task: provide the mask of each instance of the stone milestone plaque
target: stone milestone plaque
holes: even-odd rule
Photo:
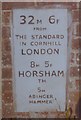
[[[16,112],[43,112],[48,111],[46,112],[53,111],[65,111],[66,101],[66,86],[67,66],[67,41],[68,43],[67,36],[67,9],[49,9],[45,8],[47,9],[14,9],[13,12],[13,26],[12,35],[13,65],[13,79],[14,97],[16,105]]]

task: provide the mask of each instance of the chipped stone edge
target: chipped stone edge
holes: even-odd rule
[[[2,26],[1,28],[2,20],[2,2],[0,0],[0,120],[1,120],[2,116],[2,80],[1,75],[2,77],[1,67],[1,63],[2,53],[1,49],[2,51]]]

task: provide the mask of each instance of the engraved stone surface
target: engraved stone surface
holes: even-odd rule
[[[13,71],[13,79],[14,97],[16,105],[16,107],[15,111],[20,112],[35,112],[56,111],[65,111],[66,101],[66,86],[67,66],[67,50],[68,46],[67,45],[68,41],[67,22],[67,9],[14,9],[13,11],[13,15],[12,36],[12,42],[11,40],[12,45]]]

